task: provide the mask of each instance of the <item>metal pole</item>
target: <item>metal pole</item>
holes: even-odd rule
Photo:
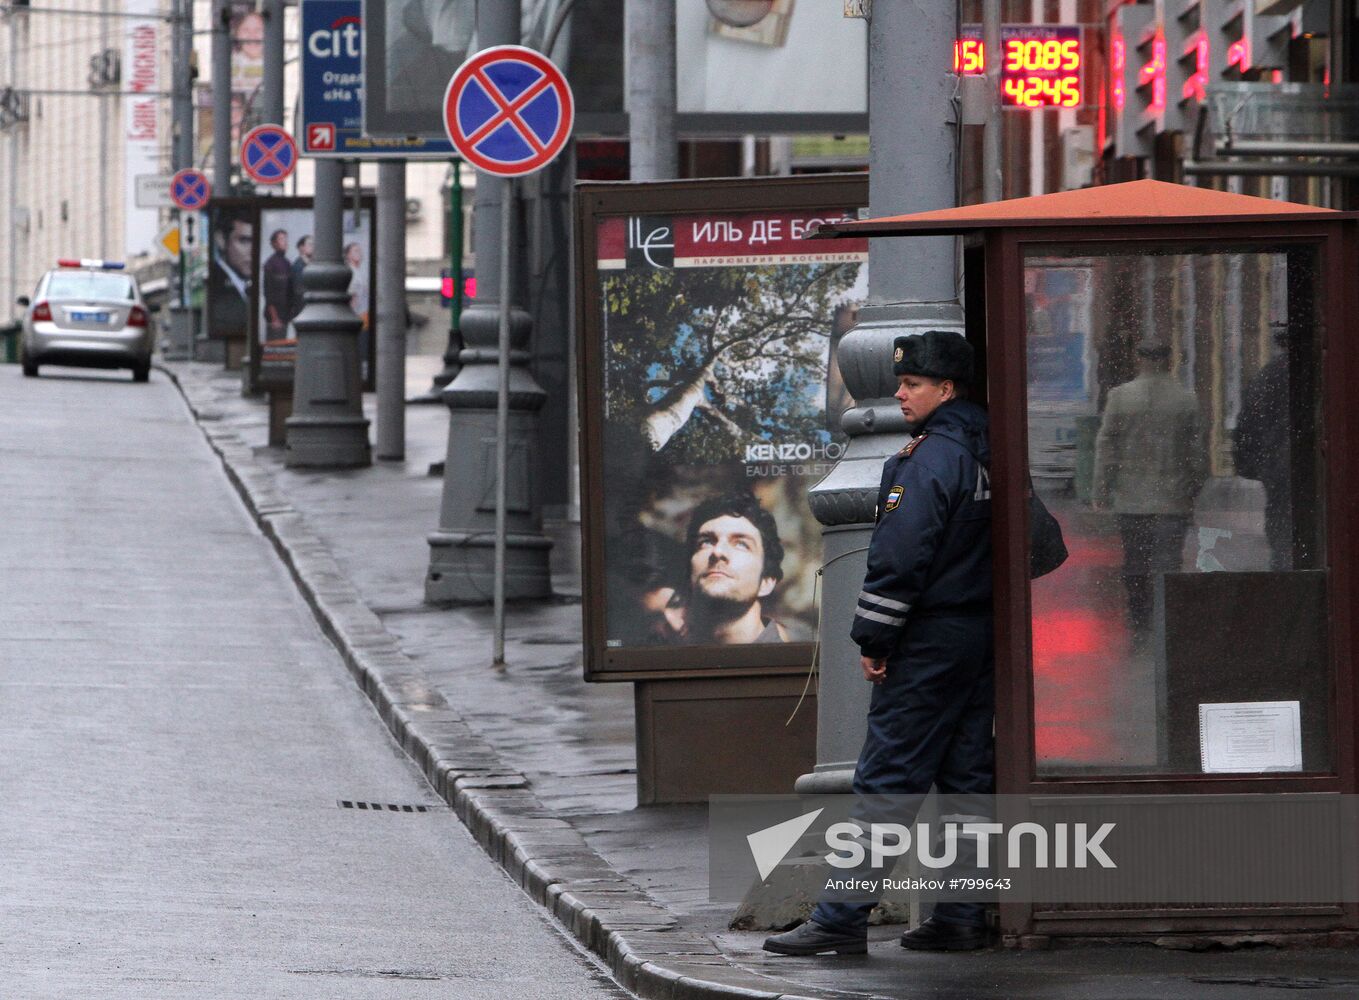
[[[436,386],[442,387],[450,382],[457,372],[458,356],[462,348],[461,323],[464,295],[461,266],[463,261],[465,241],[463,226],[463,188],[461,174],[462,160],[453,159],[450,194],[450,271],[454,279],[453,292],[450,303],[450,324],[448,348],[444,356],[445,369],[434,381]]]
[[[389,460],[404,459],[405,432],[406,318],[405,279],[406,267],[405,238],[406,163],[399,160],[383,160],[379,165],[377,220],[379,229],[377,260],[378,270],[375,305],[377,348],[377,458]]]
[[[213,0],[213,16],[211,44],[213,120],[213,165],[212,188],[216,196],[225,197],[232,195],[231,168],[233,153],[231,146],[231,42],[229,34],[230,6],[228,0]]]
[[[989,98],[987,120],[983,130],[982,171],[983,202],[999,201],[1004,197],[1002,168],[1003,146],[1003,111],[1000,92],[1003,51],[1001,16],[1001,0],[983,0],[983,46],[986,81]]]
[[[501,293],[498,305],[498,381],[496,432],[496,448],[494,590],[494,627],[493,664],[504,665],[507,525],[506,510],[506,482],[508,473],[510,340],[510,272],[512,229],[511,223],[514,200],[514,180],[504,180],[503,185],[503,202],[501,214],[499,281]]]
[[[628,76],[628,106],[631,179],[635,181],[674,179],[678,174],[678,146],[675,121],[676,97],[676,43],[675,34],[676,0],[627,0],[625,11]]]
[[[282,126],[284,122],[284,0],[263,0],[264,27],[263,50],[263,69],[260,94],[262,121]]]

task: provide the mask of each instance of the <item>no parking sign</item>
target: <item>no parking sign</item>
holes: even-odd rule
[[[574,117],[574,103],[569,85],[559,68],[537,51],[514,44],[486,48],[465,61],[452,77],[445,93],[444,118],[447,134],[461,155],[476,168],[499,177],[517,177],[535,172],[553,161],[570,138]]]
[[[170,190],[170,198],[175,207],[185,211],[196,211],[204,208],[211,194],[211,186],[206,176],[199,169],[187,168],[176,172],[171,179]]]
[[[297,148],[291,135],[279,125],[265,124],[251,129],[242,140],[240,162],[243,170],[254,182],[262,184],[281,184],[291,175],[298,159]]]
[[[515,178],[530,174],[549,164],[561,151],[571,136],[575,104],[566,78],[552,62],[534,50],[513,44],[486,48],[465,61],[452,76],[444,95],[444,124],[450,139],[465,160],[485,173],[506,179],[506,187],[512,190]],[[507,520],[506,482],[508,473],[510,334],[510,260],[512,197],[501,207],[497,307],[499,332],[496,428],[494,622],[493,663],[504,663]]]

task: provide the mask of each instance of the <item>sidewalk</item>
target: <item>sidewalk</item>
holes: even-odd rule
[[[443,406],[407,407],[407,460],[348,472],[302,473],[284,469],[282,450],[265,448],[267,416],[263,401],[242,399],[237,375],[206,364],[167,365],[262,530],[271,538],[325,629],[395,735],[493,858],[611,967],[624,985],[643,996],[851,996],[985,998],[1260,998],[1295,996],[1298,988],[1327,999],[1359,994],[1359,954],[1341,949],[1253,949],[1199,953],[1134,945],[942,955],[907,953],[894,942],[901,928],[874,928],[868,958],[804,960],[768,956],[759,949],[765,933],[729,932],[730,907],[707,902],[705,807],[636,808],[632,688],[625,684],[585,684],[581,678],[579,579],[554,564],[555,601],[510,606],[505,671],[491,667],[491,611],[487,608],[432,609],[422,603],[428,532],[437,526],[442,481],[427,474],[429,463],[443,460],[449,419]],[[424,391],[438,367],[436,357],[409,358],[409,395]]]

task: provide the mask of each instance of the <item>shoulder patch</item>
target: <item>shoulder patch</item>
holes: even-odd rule
[[[892,487],[888,494],[884,507],[884,513],[893,511],[900,505],[904,492],[904,487],[897,485]]]
[[[910,457],[913,452],[928,435],[928,431],[911,439],[898,453],[898,457]]]

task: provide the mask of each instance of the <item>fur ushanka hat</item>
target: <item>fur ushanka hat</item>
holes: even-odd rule
[[[952,380],[967,384],[973,380],[973,348],[962,335],[952,331],[930,330],[922,334],[897,337],[894,343],[893,370],[895,375],[913,375]]]

